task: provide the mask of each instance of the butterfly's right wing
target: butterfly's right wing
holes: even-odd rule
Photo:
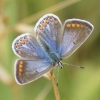
[[[54,68],[51,64],[51,63],[46,60],[34,60],[36,61],[32,60],[17,60],[15,64],[15,71],[14,71],[16,82],[17,80],[17,83],[21,85],[29,83],[36,80],[37,79],[41,77],[41,76]]]
[[[62,58],[65,58],[69,56],[82,45],[85,41],[90,35],[92,32],[94,28],[92,24],[87,21],[78,19],[70,19],[66,20],[64,25],[63,36],[62,41],[59,48],[59,53]]]

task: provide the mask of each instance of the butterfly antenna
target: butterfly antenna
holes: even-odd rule
[[[68,65],[68,66],[72,66],[84,69],[84,67],[82,66],[75,65],[67,63],[62,63]]]

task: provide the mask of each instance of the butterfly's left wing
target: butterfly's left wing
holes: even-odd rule
[[[52,14],[47,14],[43,16],[37,23],[35,27],[35,31],[37,35],[38,38],[37,39],[40,45],[44,46],[45,48],[45,43],[44,45],[45,41],[53,51],[57,51],[58,49],[57,50],[59,43],[60,45],[60,43],[62,39],[62,34],[61,30],[62,32],[62,27],[61,23],[59,19],[56,15]]]
[[[63,32],[63,36],[62,41],[59,48],[59,53],[62,58],[64,58],[70,56],[73,52],[79,48],[90,35],[94,28],[92,24],[84,20],[76,19],[68,19],[70,20],[66,20],[64,26]]]
[[[42,59],[46,58],[45,54],[42,50],[36,39],[35,40],[34,36],[30,35],[32,34],[26,33],[24,34],[23,34],[19,36],[14,40],[12,44],[12,48],[15,54],[20,57],[25,59],[29,59],[30,61],[30,59],[34,60],[38,59]]]
[[[41,76],[54,68],[51,64],[51,63],[46,60],[23,60],[19,59],[21,60],[17,60],[15,64],[15,71],[14,71],[16,82],[17,80],[17,83],[21,85],[29,83],[41,77]]]

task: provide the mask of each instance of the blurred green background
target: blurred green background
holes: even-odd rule
[[[14,61],[18,58],[13,52],[11,46],[12,46],[12,42],[17,36],[26,32],[34,33],[33,32],[33,27],[40,17],[47,13],[53,13],[57,15],[61,19],[62,23],[67,19],[72,18],[78,18],[82,19],[87,20],[93,24],[94,26],[94,30],[90,37],[88,39],[74,54],[64,61],[62,62],[65,62],[85,67],[85,69],[82,69],[75,67],[64,65],[64,67],[59,73],[59,85],[58,87],[61,99],[62,100],[100,100],[100,23],[100,0],[80,0],[82,1],[76,0],[49,0],[51,1],[45,0],[0,0],[0,100],[55,100],[54,92],[53,87],[51,81],[50,81],[43,77],[29,84],[20,86],[15,82],[13,69],[14,67]],[[57,67],[55,70],[55,76],[57,76]]]

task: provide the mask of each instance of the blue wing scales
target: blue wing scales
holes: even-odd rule
[[[60,21],[58,17],[52,14],[48,14],[44,16],[37,22],[37,23],[35,27],[35,30],[38,38],[37,38],[39,42],[40,40],[40,46],[42,42],[43,41],[39,38],[42,37],[44,39],[53,51],[57,51],[58,47],[59,43],[60,44],[62,36],[62,31],[61,33],[62,29],[62,26]]]

